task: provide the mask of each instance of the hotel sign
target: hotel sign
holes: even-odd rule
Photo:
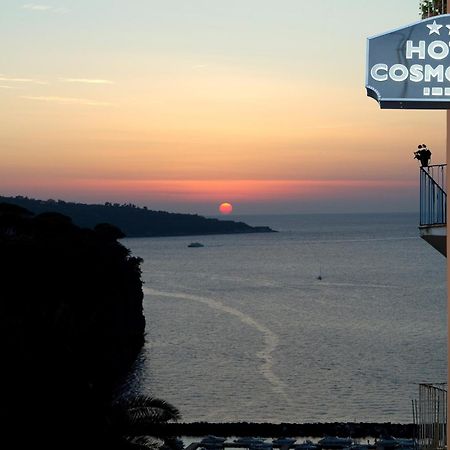
[[[430,18],[408,26],[372,37],[368,39],[367,50],[366,86],[367,95],[378,101],[381,108],[394,109],[450,109],[450,14]]]

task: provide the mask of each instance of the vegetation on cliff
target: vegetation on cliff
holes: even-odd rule
[[[89,228],[93,228],[100,223],[109,223],[121,229],[127,237],[135,237],[175,236],[192,235],[273,232],[269,227],[253,227],[241,222],[214,219],[192,214],[180,214],[161,211],[153,211],[146,208],[140,208],[133,204],[104,203],[104,205],[75,203],[58,200],[38,200],[20,196],[14,197],[0,197],[0,202],[9,202],[20,206],[36,214],[47,212],[57,212],[71,217],[78,226]]]
[[[133,257],[116,239],[122,235],[119,229],[109,225],[97,226],[94,230],[82,229],[72,223],[71,219],[58,213],[44,213],[36,215],[17,205],[0,203],[0,351],[2,356],[0,418],[3,442],[9,442],[10,448],[22,448],[27,441],[37,448],[39,443],[46,448],[127,448],[130,439],[122,439],[124,432],[133,437],[132,427],[123,426],[133,424],[133,416],[123,412],[134,404],[117,402],[116,393],[143,346],[145,323],[142,306],[143,295],[140,274],[140,258]],[[135,412],[139,402],[142,408],[139,417],[148,423],[177,419],[177,411],[173,408],[168,415],[164,407],[141,398],[133,406]]]

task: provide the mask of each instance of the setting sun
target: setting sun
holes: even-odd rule
[[[226,215],[231,214],[233,210],[233,206],[229,203],[225,202],[220,205],[219,208],[220,213]]]

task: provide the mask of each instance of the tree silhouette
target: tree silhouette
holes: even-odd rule
[[[131,368],[144,343],[145,322],[142,303],[143,298],[140,265],[141,259],[130,255],[130,251],[115,239],[122,235],[116,227],[102,225],[96,230],[83,229],[73,224],[70,218],[59,213],[46,212],[36,216],[20,207],[0,204],[0,356],[1,360],[0,383],[3,388],[0,406],[0,422],[2,429],[2,448],[22,448],[18,441],[33,441],[33,446],[49,449],[74,449],[105,448],[105,440],[114,448],[112,429],[108,425],[108,413],[120,387]]]
[[[163,400],[147,396],[140,395],[120,400],[112,405],[109,416],[109,421],[112,432],[117,435],[117,441],[120,441],[123,448],[137,449],[142,448],[159,448],[163,442],[166,448],[176,449],[176,442],[172,439],[168,439],[161,437],[158,431],[158,425],[173,421],[179,420],[181,416],[177,408]]]
[[[438,15],[445,14],[447,13],[447,0],[422,0],[419,4],[419,9],[422,19],[424,19]]]

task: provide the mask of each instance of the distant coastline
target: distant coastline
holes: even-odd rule
[[[261,233],[272,233],[276,231],[267,226],[251,226],[243,222],[238,222],[230,220],[221,220],[213,218],[208,218],[195,214],[182,214],[151,210],[145,207],[142,208],[130,203],[124,204],[106,202],[105,204],[88,204],[68,202],[61,200],[41,200],[20,196],[10,197],[0,196],[0,203],[10,203],[23,207],[37,215],[46,212],[56,212],[71,217],[74,224],[81,227],[93,229],[97,224],[108,223],[120,228],[127,237],[161,237],[230,234]]]

